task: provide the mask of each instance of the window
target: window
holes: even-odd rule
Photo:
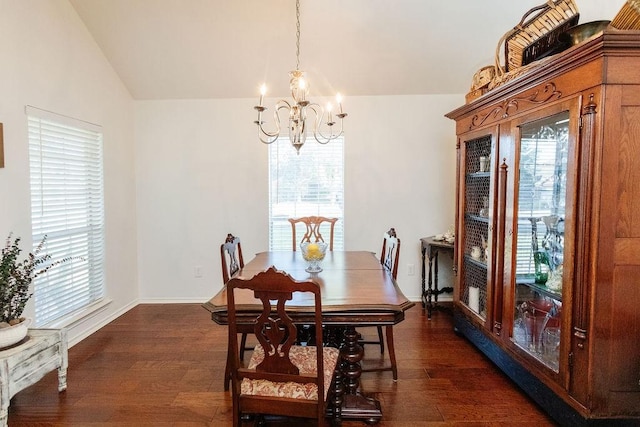
[[[569,144],[568,136],[569,112],[564,112],[542,120],[521,125],[519,189],[517,247],[516,262],[516,274],[524,277],[533,275],[536,267],[534,249],[544,252],[546,267],[554,269],[563,263],[564,230],[566,195],[566,181]]]
[[[344,157],[343,153],[344,139],[339,138],[326,144],[320,144],[310,138],[300,150],[299,155],[291,145],[288,138],[280,138],[269,146],[269,245],[271,250],[290,250],[292,238],[291,233],[291,224],[287,221],[290,217],[313,216],[335,217],[340,218],[335,227],[334,250],[344,249]]]
[[[48,253],[53,261],[72,256],[72,261],[58,265],[37,279],[34,284],[35,320],[37,326],[47,325],[100,300],[104,293],[104,218],[103,185],[102,134],[101,127],[27,106],[30,172],[32,235],[34,247],[46,236],[47,240],[43,253]]]

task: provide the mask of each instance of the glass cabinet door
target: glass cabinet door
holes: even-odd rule
[[[516,201],[517,234],[513,256],[515,260],[514,318],[512,336],[514,343],[557,373],[559,365],[560,340],[565,338],[561,327],[564,246],[567,196],[567,167],[569,155],[569,111],[521,125],[518,157],[519,173]]]
[[[486,321],[489,298],[488,281],[489,270],[488,266],[489,256],[488,246],[490,242],[489,227],[490,222],[491,174],[492,138],[490,134],[482,137],[470,140],[465,142],[464,177],[464,194],[465,212],[463,220],[463,246],[464,250],[463,267],[464,278],[460,292],[460,301],[481,318]]]

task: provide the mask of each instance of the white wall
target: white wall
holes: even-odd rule
[[[268,240],[267,147],[256,141],[251,105],[248,100],[198,100],[194,101],[142,101],[136,103],[136,135],[138,226],[138,255],[141,298],[146,301],[206,301],[218,290],[221,275],[219,247],[228,232],[236,234],[242,238],[244,257],[249,260],[255,252],[266,250]],[[194,266],[202,266],[203,278],[194,278]]]
[[[579,24],[585,23],[598,20],[612,20],[625,4],[627,0],[609,0],[605,1],[599,0],[575,0],[580,14]]]
[[[350,100],[349,132],[346,138],[346,209],[345,228],[347,249],[371,250],[380,253],[383,232],[394,226],[401,240],[401,249],[398,282],[407,297],[416,301],[420,300],[421,268],[420,238],[444,232],[454,224],[455,197],[455,164],[456,146],[455,123],[443,115],[464,103],[462,95],[432,95],[426,96],[365,97]],[[442,257],[441,286],[452,282],[450,261]],[[414,275],[408,276],[409,265],[413,265]]]
[[[26,253],[30,247],[31,237],[28,150],[25,104],[102,125],[104,133],[106,232],[106,293],[112,302],[91,318],[78,322],[69,329],[69,339],[72,344],[136,303],[138,296],[136,261],[136,223],[133,144],[133,118],[132,101],[127,91],[104,57],[67,0],[0,0],[0,55],[2,62],[0,69],[0,120],[4,125],[5,168],[0,168],[0,239],[4,240],[9,233],[22,237]],[[29,305],[24,313],[33,316],[33,306]]]
[[[139,269],[141,301],[206,301],[221,288],[219,245],[229,231],[241,237],[246,261],[268,247],[267,147],[258,141],[253,106],[257,99],[145,101],[136,102],[136,136]],[[462,95],[447,96],[347,97],[344,104],[349,113],[345,125],[345,242],[347,249],[380,252],[383,232],[393,225],[402,241],[398,282],[408,298],[420,300],[420,237],[444,232],[453,222],[455,182],[455,125],[443,115],[463,103]],[[202,278],[193,277],[195,266],[202,266]],[[414,265],[415,275],[407,276],[408,264]]]

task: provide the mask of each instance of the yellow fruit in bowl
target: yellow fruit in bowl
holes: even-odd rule
[[[322,260],[325,254],[326,246],[324,243],[322,247],[317,243],[310,243],[302,246],[303,252],[303,256],[305,260],[312,261]]]

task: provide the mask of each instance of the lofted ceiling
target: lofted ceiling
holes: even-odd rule
[[[285,96],[288,91],[288,72],[296,66],[295,21],[295,0],[69,0],[103,52],[134,98],[140,100],[257,97],[259,86],[266,81],[269,96]],[[347,96],[438,94],[462,94],[468,91],[473,73],[483,66],[493,64],[497,41],[509,29],[516,25],[526,10],[545,2],[536,0],[301,0],[300,68],[308,73],[312,95],[330,95],[338,91]],[[612,19],[625,0],[576,0],[583,19]],[[586,15],[582,5],[589,6]]]

